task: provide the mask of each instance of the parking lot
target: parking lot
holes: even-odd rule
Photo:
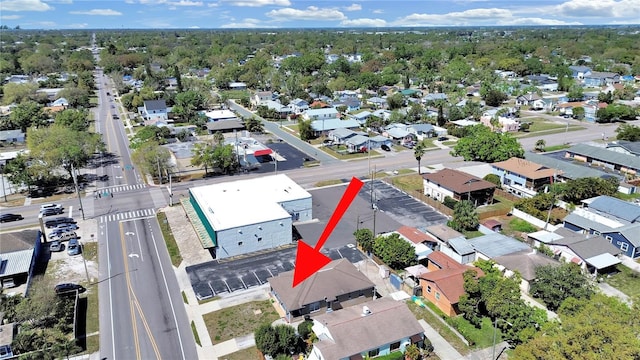
[[[369,202],[372,197],[381,213],[384,213],[401,224],[408,226],[419,228],[424,228],[436,224],[445,223],[448,219],[431,207],[415,199],[407,194],[388,184],[380,180],[375,180],[373,183],[373,196],[371,196],[371,190],[372,182],[366,182],[359,196],[368,196]]]
[[[295,169],[302,167],[305,159],[311,160],[315,160],[287,143],[281,142],[266,143],[265,145],[277,153],[278,163],[278,171],[283,171]],[[268,156],[264,156],[258,159],[260,163],[260,167],[252,172],[263,173],[275,172],[275,165],[270,155]]]
[[[191,284],[198,299],[202,300],[222,294],[259,286],[267,283],[267,279],[280,273],[294,270],[296,247],[288,248],[231,261],[212,261],[192,266],[186,268]],[[353,246],[345,246],[340,248],[329,250],[323,249],[323,253],[332,259],[346,258],[353,263],[360,261],[364,258],[361,252]]]

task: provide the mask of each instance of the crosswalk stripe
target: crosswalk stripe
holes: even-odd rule
[[[119,221],[149,217],[155,216],[155,208],[150,208],[148,209],[133,210],[114,214],[104,215],[100,217],[100,224],[108,222]]]

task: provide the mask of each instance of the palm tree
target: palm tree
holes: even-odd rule
[[[208,172],[208,168],[212,165],[213,160],[212,157],[213,151],[213,147],[206,143],[195,143],[193,150],[194,155],[191,160],[191,165],[199,167],[204,165],[205,173],[205,178]]]
[[[416,159],[418,162],[418,173],[420,176],[421,172],[421,168],[420,164],[422,157],[426,151],[422,142],[421,142],[417,144],[414,149],[414,155]]]
[[[540,152],[544,152],[546,145],[546,143],[544,139],[540,139],[536,142],[535,146],[535,150],[536,150]]]
[[[218,131],[214,133],[213,137],[213,141],[216,146],[221,145],[223,144],[225,139],[223,134],[219,131]]]

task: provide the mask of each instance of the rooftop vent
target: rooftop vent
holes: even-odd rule
[[[367,306],[363,306],[362,313],[363,318],[365,316],[366,316],[370,315],[372,312],[370,310]]]

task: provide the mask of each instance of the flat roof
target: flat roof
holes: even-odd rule
[[[609,253],[605,253],[585,259],[586,262],[591,265],[598,269],[598,270],[621,263],[621,260],[614,256]]]
[[[234,181],[191,188],[190,192],[215,230],[224,230],[246,225],[266,222],[281,219],[289,218],[291,215],[279,204],[285,202],[307,198],[311,198],[311,194],[305,190],[284,174],[279,174],[251,179]]]
[[[237,118],[237,115],[233,112],[229,110],[225,109],[223,110],[214,110],[206,112],[204,112],[204,115],[209,118],[214,119],[232,119]]]

